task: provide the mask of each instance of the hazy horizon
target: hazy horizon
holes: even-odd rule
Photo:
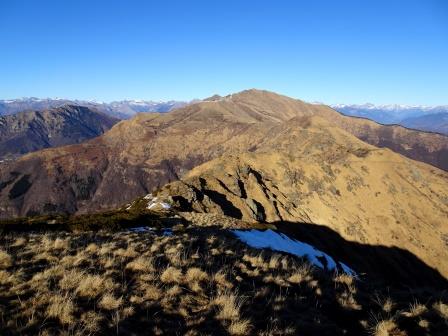
[[[86,98],[58,97],[48,97],[24,96],[22,97],[16,97],[0,98],[0,101],[12,101],[32,99],[45,100],[62,100],[97,103],[100,104],[108,104],[127,101],[132,102],[150,102],[154,103],[175,102],[190,102],[203,100],[209,97],[198,97],[187,100],[182,100],[171,98],[164,99],[148,98],[128,98],[108,100],[100,100],[93,98],[92,99]],[[292,98],[302,100],[311,104],[321,104],[334,107],[335,106],[366,106],[371,105],[375,107],[396,106],[405,108],[426,108],[447,107],[448,103],[431,105],[425,104],[407,104],[398,102],[390,103],[375,103],[368,101],[354,103],[352,102],[343,102],[329,103],[321,101],[308,101],[303,99],[299,96],[288,96]],[[233,91],[232,93],[222,94],[217,94],[223,97],[228,95],[238,93]],[[280,92],[274,92],[282,95],[284,95]],[[256,89],[260,91],[265,89]]]

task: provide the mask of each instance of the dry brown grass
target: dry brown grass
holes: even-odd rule
[[[71,234],[64,233],[28,234],[21,236],[0,236],[2,267],[0,271],[0,334],[61,334],[80,335],[103,334],[138,334],[146,333],[198,335],[202,334],[259,335],[294,335],[299,331],[308,334],[358,333],[360,329],[353,329],[354,325],[362,326],[364,332],[379,335],[401,335],[401,325],[413,325],[429,332],[446,325],[448,310],[446,296],[440,295],[431,301],[424,297],[415,298],[409,294],[400,294],[410,299],[404,302],[402,297],[393,297],[381,288],[376,288],[379,294],[371,299],[366,294],[366,282],[360,284],[356,278],[341,274],[335,276],[313,268],[307,263],[288,255],[251,249],[230,236],[215,229],[197,229],[186,228],[170,237],[158,236],[153,233],[93,233]],[[352,318],[340,321],[338,316],[349,316],[353,313]],[[376,321],[370,321],[368,316],[377,316]],[[429,302],[424,305],[411,302]]]
[[[27,241],[24,237],[18,237],[11,245],[11,247],[21,247],[25,245]]]
[[[61,324],[66,325],[74,323],[74,319],[75,307],[72,298],[69,296],[53,295],[50,300],[50,303],[46,311],[47,317],[57,318]]]
[[[192,267],[187,270],[185,277],[185,282],[189,287],[192,291],[197,292],[202,291],[201,282],[206,282],[209,278],[208,274],[197,267]]]
[[[83,271],[80,271],[76,269],[71,269],[73,270],[67,270],[63,275],[60,281],[59,282],[59,287],[64,290],[66,291],[75,289],[79,286],[86,275]]]
[[[155,301],[159,300],[162,296],[163,294],[161,288],[156,285],[151,284],[147,284],[144,288],[144,293],[143,298],[146,300]]]
[[[166,268],[163,272],[160,277],[160,280],[164,283],[182,283],[183,281],[183,277],[182,270],[171,266]]]
[[[88,274],[82,277],[75,291],[79,295],[83,297],[91,298],[95,298],[101,294],[107,291],[111,291],[115,288],[115,284],[113,282],[110,278],[106,278],[100,275],[95,274],[95,275]]]
[[[153,264],[153,260],[149,258],[142,256],[140,256],[130,262],[126,265],[126,268],[135,272],[152,272],[155,270]]]
[[[373,331],[373,335],[376,336],[406,336],[406,333],[405,333],[399,329],[396,323],[391,319],[386,319],[388,320],[383,320],[378,322]]]
[[[12,257],[4,250],[0,250],[0,269],[5,269],[11,266],[12,262]]]
[[[295,268],[292,273],[290,277],[287,278],[287,282],[288,281],[293,284],[299,284],[306,281],[310,281],[311,279],[311,272],[312,274],[311,266],[307,263],[305,263]]]
[[[106,310],[115,310],[119,308],[122,304],[123,303],[123,299],[122,297],[116,298],[113,294],[109,293],[105,293],[102,297],[98,304],[99,307]]]
[[[0,285],[5,285],[16,282],[15,281],[15,276],[6,271],[2,270],[0,272]]]
[[[53,238],[48,236],[49,235],[44,235],[42,238],[41,244],[41,248],[46,251],[63,250],[67,250],[69,247],[69,240],[58,237],[57,236],[54,240]]]
[[[240,310],[243,300],[235,295],[234,293],[228,293],[224,292],[213,299],[213,304],[217,306],[219,310],[217,317],[218,319],[227,320],[232,320],[240,318]]]
[[[97,244],[93,243],[91,243],[85,248],[85,252],[90,253],[90,254],[99,252],[99,248]]]
[[[402,314],[409,317],[416,317],[421,315],[427,311],[427,307],[424,305],[417,302],[413,302],[409,307],[408,311],[403,312]]]
[[[228,281],[228,276],[226,272],[227,271],[220,269],[213,277],[213,279],[217,285],[220,289],[230,289],[234,287],[235,286],[231,283],[233,282]]]
[[[138,252],[136,252],[133,246],[128,246],[126,249],[120,248],[114,251],[113,253],[116,257],[117,256],[124,258],[136,258],[134,257],[138,256]]]
[[[227,329],[230,335],[248,335],[250,331],[251,327],[251,323],[250,320],[235,320],[237,321],[232,321]]]
[[[433,307],[438,314],[443,318],[448,321],[448,304],[446,304],[440,301],[434,303]]]

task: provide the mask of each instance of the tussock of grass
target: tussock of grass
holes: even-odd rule
[[[115,285],[111,279],[102,277],[101,275],[92,275],[88,274],[81,278],[80,282],[75,291],[79,296],[90,298],[95,298],[106,291],[110,291],[114,289]]]
[[[115,310],[121,306],[123,302],[123,301],[122,297],[116,298],[113,294],[109,293],[105,293],[107,294],[104,294],[99,302],[98,306],[103,309],[108,310]]]
[[[85,276],[86,276],[84,272],[74,269],[73,270],[69,270],[64,273],[60,281],[59,282],[59,286],[61,289],[66,291],[71,290],[78,288],[82,282]]]
[[[146,257],[141,256],[133,260],[126,265],[126,269],[128,269],[135,272],[150,272],[154,271],[154,267],[152,263],[152,260]]]
[[[75,307],[73,303],[72,298],[67,296],[55,295],[51,297],[50,303],[46,311],[47,316],[51,318],[57,318],[61,324],[66,325],[74,323],[74,317]]]
[[[12,262],[12,257],[4,250],[0,250],[0,269],[5,269],[11,266]]]
[[[307,263],[303,263],[305,264],[301,265],[294,270],[290,277],[287,278],[287,281],[293,284],[299,284],[303,282],[308,281],[311,279],[311,266]]]
[[[439,301],[435,303],[434,303],[433,307],[438,314],[443,318],[448,321],[448,304]]]
[[[191,282],[202,281],[208,280],[208,274],[197,267],[193,267],[188,269],[186,275],[185,279],[187,282]]]
[[[183,281],[183,277],[182,270],[179,269],[175,267],[170,266],[164,270],[160,277],[160,280],[164,283],[182,283]]]
[[[251,327],[251,323],[250,320],[239,320],[235,321],[232,321],[228,327],[228,331],[230,335],[248,335],[250,331]]]
[[[228,281],[228,277],[225,271],[221,269],[213,276],[213,279],[214,281],[220,289],[230,289],[234,287],[235,286],[231,283],[233,282]]]
[[[219,308],[219,312],[217,316],[218,319],[227,320],[231,320],[240,318],[240,308],[243,301],[234,294],[232,293],[224,293],[217,296],[212,302]]]
[[[388,320],[383,320],[378,322],[373,331],[373,335],[376,336],[405,336],[406,334],[398,328],[397,324],[391,319],[386,319]]]
[[[417,317],[421,315],[427,311],[427,307],[424,305],[417,302],[413,302],[409,307],[409,310],[405,312],[403,312],[403,315],[410,317]]]

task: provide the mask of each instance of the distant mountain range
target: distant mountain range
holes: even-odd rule
[[[0,100],[0,116],[5,115],[9,115],[28,110],[44,110],[65,105],[73,105],[84,106],[92,108],[120,119],[127,119],[140,112],[167,112],[175,108],[182,107],[188,104],[187,102],[177,101],[156,101],[134,100],[115,101],[109,103],[93,101],[61,99],[55,99],[47,98],[43,99],[32,97],[30,98],[26,98],[7,100]]]
[[[368,103],[366,104],[341,104],[329,105],[334,109],[346,115],[367,118],[382,124],[396,124],[411,128],[425,131],[441,133],[448,135],[448,105],[444,106],[420,106],[392,104],[393,105],[376,105]],[[173,109],[183,107],[198,100],[189,102],[172,100],[166,101],[128,100],[110,102],[110,103],[94,101],[44,98],[44,99],[32,97],[30,98],[24,98],[8,100],[0,100],[0,116],[5,115],[9,115],[28,110],[40,111],[56,107],[60,107],[66,105],[72,105],[85,106],[102,112],[119,119],[128,119],[141,112],[167,112]],[[213,100],[212,96],[209,100]]]
[[[398,124],[410,128],[439,133],[448,134],[448,105],[444,106],[429,106],[391,105],[381,105],[367,104],[357,105],[337,104],[330,107],[346,115],[367,118],[383,124]]]
[[[410,128],[428,131],[436,132],[448,135],[448,112],[442,112],[438,113],[434,113],[420,116],[412,117],[405,119],[401,121],[401,125]]]
[[[111,127],[120,120],[96,110],[83,106],[67,105],[60,107],[48,109],[41,111],[28,111],[0,117],[0,160],[10,159],[18,157],[29,152],[52,147],[79,143],[100,135],[111,128]]]

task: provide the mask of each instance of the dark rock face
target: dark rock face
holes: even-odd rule
[[[53,147],[79,143],[100,135],[111,128],[119,120],[83,106],[66,105],[62,107],[41,111],[35,111],[23,112],[12,115],[0,117],[0,159],[5,158],[14,158],[33,151]]]

